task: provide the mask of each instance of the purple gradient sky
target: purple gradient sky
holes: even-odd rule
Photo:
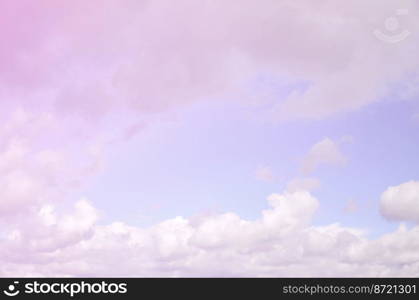
[[[320,1],[232,1],[115,1],[74,1],[58,4],[53,0],[31,1],[1,1],[0,33],[4,42],[0,50],[0,118],[0,266],[0,276],[419,276],[419,62],[418,55],[419,7],[417,1]],[[399,28],[388,28],[390,16],[398,19]],[[392,43],[405,29],[410,33],[406,38]],[[380,29],[386,38],[373,32]]]

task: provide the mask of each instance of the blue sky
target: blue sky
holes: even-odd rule
[[[310,0],[223,0],[133,1],[72,0],[58,6],[54,0],[39,2],[0,0],[0,35],[5,42],[0,51],[0,118],[0,276],[16,277],[93,276],[193,276],[380,277],[419,277],[419,65],[418,52],[419,4],[417,0],[322,1],[321,5]]]
[[[345,166],[323,166],[308,176],[317,178],[322,184],[313,194],[321,200],[321,205],[313,224],[323,225],[338,222],[346,226],[365,228],[374,236],[395,228],[398,223],[388,223],[378,212],[380,195],[386,187],[409,181],[419,176],[419,168],[411,167],[419,164],[419,124],[412,119],[412,103],[386,99],[357,112],[348,112],[327,120],[283,123],[251,118],[246,114],[248,108],[232,103],[213,101],[200,104],[190,108],[178,111],[172,120],[165,120],[164,116],[156,116],[160,121],[152,128],[147,128],[136,137],[109,154],[111,163],[106,165],[106,170],[85,193],[90,199],[101,199],[97,206],[107,212],[105,220],[120,220],[131,224],[149,226],[156,222],[179,215],[187,217],[204,213],[235,212],[246,219],[256,219],[267,206],[266,198],[270,193],[283,191],[290,180],[305,176],[301,171],[302,160],[312,145],[326,137],[338,143],[348,161]],[[275,177],[272,181],[257,180],[255,173],[259,166],[270,167]],[[352,212],[346,212],[345,208],[351,200],[359,207]]]

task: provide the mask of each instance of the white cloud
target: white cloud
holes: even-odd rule
[[[303,160],[302,170],[305,174],[310,173],[314,171],[319,167],[323,165],[327,165],[342,166],[347,162],[347,158],[343,155],[338,145],[332,140],[328,138],[325,138],[312,146],[308,153]]]
[[[418,39],[415,34],[397,44],[388,44],[376,38],[372,33],[376,29],[385,30],[385,19],[391,16],[399,17],[404,30],[418,29],[417,4],[416,0],[404,0],[396,2],[390,0],[352,1],[338,4],[327,0],[324,6],[315,6],[309,1],[255,1],[246,0],[226,2],[217,0],[206,6],[188,1],[177,1],[175,5],[166,1],[130,3],[130,10],[118,1],[99,1],[101,9],[92,9],[85,5],[85,1],[72,1],[65,5],[51,8],[58,21],[53,31],[45,22],[33,22],[23,33],[13,26],[13,18],[4,20],[10,34],[20,37],[4,46],[10,55],[2,59],[17,66],[15,72],[3,72],[6,84],[2,87],[12,95],[16,88],[27,97],[27,91],[43,93],[55,91],[54,105],[66,113],[75,112],[92,117],[124,107],[134,108],[143,113],[147,111],[161,111],[170,107],[189,103],[203,97],[224,98],[217,95],[243,94],[241,87],[261,74],[268,75],[279,81],[284,77],[296,82],[309,83],[305,91],[292,91],[290,95],[278,97],[276,88],[268,87],[262,98],[274,99],[275,118],[284,119],[307,118],[324,118],[336,113],[355,110],[379,100],[389,93],[388,84],[403,82],[415,87],[416,80],[405,75],[415,73],[419,65],[416,54]],[[396,10],[401,6],[409,11],[408,16],[396,16]],[[42,20],[48,12],[36,10]],[[92,20],[81,28],[80,19]],[[29,43],[22,48],[21,38]],[[417,94],[417,89],[413,89],[408,95]],[[96,57],[96,64],[92,65],[92,56]],[[265,104],[265,99],[259,99],[258,103]],[[17,12],[22,4],[15,4]],[[68,14],[69,10],[78,14]]]
[[[34,215],[26,214],[25,220],[18,222],[15,221],[10,232],[7,236],[6,240],[2,240],[2,244],[7,246],[2,253],[4,255],[4,259],[14,261],[13,256],[17,254],[12,251],[18,251],[27,252],[27,257],[21,257],[21,259],[30,261],[32,263],[36,263],[43,260],[47,256],[52,255],[55,251],[59,252],[72,245],[77,244],[90,237],[93,232],[94,227],[99,215],[96,209],[85,199],[81,199],[74,204],[73,212],[62,214],[57,213],[54,206],[50,204],[44,205]]]
[[[268,196],[270,208],[263,211],[259,219],[252,221],[246,220],[233,213],[205,216],[198,219],[175,218],[167,220],[149,228],[134,227],[120,222],[100,226],[96,223],[98,212],[85,200],[78,201],[72,213],[59,216],[51,206],[45,206],[24,226],[9,231],[0,249],[1,276],[280,276],[331,277],[342,276],[366,277],[373,276],[419,276],[419,226],[409,230],[402,226],[396,231],[373,240],[366,238],[362,230],[332,224],[325,226],[314,226],[311,221],[320,203],[309,192],[299,191]]]
[[[390,220],[403,221],[411,221],[419,223],[419,181],[410,181],[396,186],[391,186],[382,194],[381,199],[380,206],[380,210],[383,216]]]
[[[100,143],[95,139],[78,140],[74,143],[74,132],[81,132],[76,121],[68,126],[47,113],[36,114],[30,113],[21,108],[3,115],[3,122],[0,127],[0,213],[3,218],[12,216],[34,208],[48,202],[55,202],[62,198],[65,198],[66,192],[79,188],[88,177],[101,171],[103,158]]]
[[[118,222],[107,225],[97,225],[98,212],[88,201],[79,200],[71,213],[58,214],[53,203],[66,196],[65,192],[84,181],[85,177],[101,169],[103,165],[101,147],[88,147],[86,140],[105,131],[96,117],[126,109],[144,114],[184,105],[203,97],[226,99],[229,94],[241,94],[239,87],[261,74],[270,74],[274,79],[288,77],[293,81],[310,83],[304,92],[293,92],[284,99],[277,99],[277,89],[267,91],[267,98],[274,99],[274,118],[283,120],[299,118],[323,118],[339,112],[355,110],[374,102],[387,93],[388,84],[404,79],[411,87],[417,87],[405,74],[417,71],[417,34],[396,45],[388,45],[370,35],[400,3],[392,1],[358,1],[335,4],[332,0],[319,7],[311,1],[240,1],[240,10],[235,2],[217,1],[204,10],[193,1],[165,2],[154,1],[128,10],[117,1],[108,1],[98,10],[84,6],[84,1],[72,1],[76,7],[55,6],[65,23],[46,33],[37,26],[26,26],[24,32],[13,32],[15,19],[6,19],[5,28],[18,38],[9,41],[4,63],[14,65],[17,72],[3,72],[2,97],[9,100],[2,104],[21,103],[28,109],[52,109],[57,116],[18,110],[0,130],[0,209],[1,219],[0,276],[89,276],[218,276],[419,276],[419,228],[403,228],[374,240],[367,239],[361,231],[336,224],[316,226],[310,222],[319,202],[301,187],[309,188],[313,181],[290,185],[290,191],[269,196],[270,209],[264,210],[257,221],[245,220],[233,213],[204,217],[196,222],[180,217],[162,222],[150,228],[139,228]],[[383,194],[382,211],[388,218],[400,220],[418,220],[410,192],[416,187],[391,188]],[[325,139],[312,147],[303,164],[303,170],[310,173],[322,165],[342,165],[346,160],[333,140]],[[406,28],[417,28],[416,1],[402,1],[412,14]],[[76,125],[80,117],[96,129],[89,137],[87,128]],[[141,130],[140,126],[125,130],[127,140]],[[11,210],[18,213],[12,224],[5,219]],[[408,97],[415,97],[417,88],[409,89]],[[404,207],[396,205],[399,195]],[[21,38],[30,42],[23,48]],[[85,18],[91,26],[78,22]]]

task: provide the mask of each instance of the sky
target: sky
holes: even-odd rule
[[[6,0],[0,3],[0,35],[3,40],[0,58],[0,276],[13,277],[418,277],[419,271],[419,2],[412,0],[297,1],[203,0],[156,1],[132,0],[52,1]]]

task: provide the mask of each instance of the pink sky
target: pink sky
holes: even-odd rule
[[[294,124],[318,124],[364,112],[388,100],[411,105],[410,118],[418,115],[419,75],[418,44],[418,1],[337,1],[223,1],[219,0],[181,1],[54,1],[9,1],[0,2],[0,35],[3,41],[0,51],[0,93],[1,97],[0,156],[0,276],[419,276],[419,174],[406,171],[389,184],[382,177],[371,182],[382,184],[373,215],[381,214],[384,222],[395,221],[395,228],[376,238],[367,235],[375,228],[363,228],[338,222],[318,224],[312,220],[323,205],[315,190],[331,186],[321,172],[323,167],[342,171],[357,160],[344,152],[357,143],[357,137],[346,136],[352,126],[333,133],[334,137],[319,129],[315,140],[303,150],[289,141],[299,140],[306,142],[304,134],[290,133],[280,147],[289,147],[290,152],[305,152],[295,162],[296,173],[288,178],[268,162],[254,164],[255,184],[278,184],[265,198],[265,208],[255,212],[256,218],[249,220],[234,212],[222,212],[194,217],[174,215],[151,226],[138,226],[127,220],[102,221],[114,210],[120,210],[121,199],[87,199],[83,194],[111,173],[112,166],[119,163],[113,153],[132,147],[132,142],[154,149],[160,142],[158,134],[163,122],[173,129],[174,141],[178,138],[176,126],[183,127],[182,113],[191,109],[194,120],[184,132],[192,134],[210,114],[201,103],[219,105],[224,112],[233,107],[232,121],[245,110],[249,119],[277,128]],[[375,29],[385,30],[384,20],[394,14],[411,33],[407,39],[391,45],[373,35]],[[132,180],[131,170],[123,176],[111,179],[114,183]],[[402,150],[388,155],[402,162],[407,159]],[[235,139],[226,132],[217,137],[221,141]],[[251,191],[255,188],[238,185],[231,188]],[[373,115],[371,123],[383,121],[384,117]],[[407,10],[408,16],[396,15],[399,8]],[[183,147],[193,149],[197,144],[192,140]],[[151,207],[165,210],[157,200]],[[163,179],[154,189],[165,189]],[[103,191],[117,188],[103,184]],[[134,189],[128,193],[141,195],[142,191]],[[273,84],[260,84],[262,77]],[[152,170],[143,169],[141,174],[152,174]],[[342,201],[350,191],[342,190]],[[393,121],[398,128],[402,118]],[[190,205],[186,202],[177,205],[181,208]],[[199,167],[212,168],[209,162]],[[279,91],[279,86],[293,87]],[[136,155],[126,158],[136,162]],[[351,180],[344,184],[350,190]],[[204,162],[208,153],[201,153]]]

